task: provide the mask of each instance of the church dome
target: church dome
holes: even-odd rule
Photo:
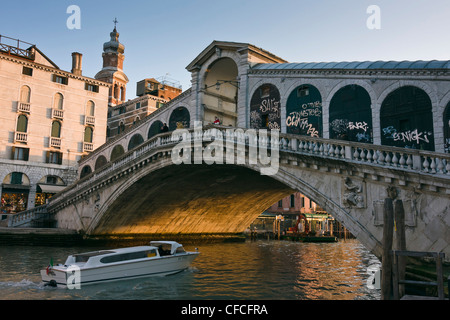
[[[118,41],[119,35],[115,27],[114,30],[110,33],[110,37],[111,37],[110,41],[104,43],[103,48],[104,52],[111,52],[124,54],[124,45],[122,44]]]

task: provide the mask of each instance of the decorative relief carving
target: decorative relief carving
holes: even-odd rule
[[[342,200],[344,207],[349,208],[366,208],[365,201],[365,182],[356,182],[352,181],[349,177],[346,177],[343,182],[343,189]]]

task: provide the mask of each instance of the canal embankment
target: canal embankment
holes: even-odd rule
[[[238,233],[236,234],[125,234],[103,235],[88,235],[72,230],[53,228],[16,228],[0,227],[0,245],[43,246],[96,246],[119,247],[139,245],[148,245],[149,241],[154,240],[166,240],[177,241],[185,244],[227,242],[242,242],[246,239],[244,235]]]

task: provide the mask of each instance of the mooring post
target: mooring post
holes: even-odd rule
[[[392,291],[392,255],[391,255],[393,240],[393,218],[394,214],[393,209],[393,203],[391,198],[386,198],[384,202],[384,209],[383,216],[384,220],[383,227],[383,236],[382,243],[383,247],[382,258],[381,288],[381,300],[390,300]]]
[[[398,199],[394,202],[394,214],[395,226],[394,230],[395,234],[394,241],[394,249],[400,251],[406,251],[406,246],[405,223],[405,216],[403,204],[402,200]],[[406,256],[400,255],[397,262],[398,274],[398,280],[405,280],[406,264]],[[403,284],[398,287],[400,299],[405,293],[405,287]],[[393,285],[395,286],[398,284],[394,283]]]

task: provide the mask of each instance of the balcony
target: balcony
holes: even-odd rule
[[[28,134],[24,132],[20,132],[16,131],[15,134],[14,138],[14,142],[18,142],[27,143],[27,138]]]
[[[61,138],[54,137],[50,137],[50,147],[59,148],[61,148]]]
[[[93,143],[83,142],[83,152],[92,152],[94,150]]]
[[[53,108],[52,111],[52,118],[60,119],[62,120],[64,116],[64,110],[58,109]]]
[[[31,107],[30,103],[18,102],[18,112],[21,112],[30,113]]]
[[[95,117],[93,116],[85,116],[85,125],[89,125],[94,126],[95,124]]]

